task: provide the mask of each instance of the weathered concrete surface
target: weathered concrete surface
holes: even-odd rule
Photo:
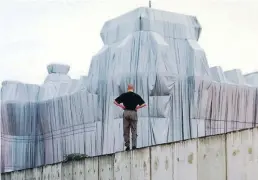
[[[161,178],[162,176],[166,179],[171,179],[172,176],[173,178],[173,156],[174,146],[173,144],[169,144],[167,145],[151,147],[151,172],[152,180],[160,180],[160,176]]]
[[[113,155],[111,156],[104,156],[100,157],[98,162],[99,164],[99,180],[110,180],[114,179],[114,158],[115,156]]]
[[[173,164],[174,170],[174,179],[179,180],[191,179],[192,180],[198,180],[197,175],[197,140],[193,140],[189,141],[184,141],[180,143],[176,143],[175,145],[174,160],[174,166]]]
[[[84,169],[85,169],[84,173],[85,173],[84,175],[86,179],[94,180],[98,180],[99,178],[99,164],[98,157],[93,157],[95,158],[87,158],[85,161],[85,165]]]
[[[25,170],[25,174],[26,180],[42,180],[43,178],[42,179],[43,172],[43,168],[40,167],[40,168],[29,169]],[[56,180],[58,180],[57,178]]]
[[[114,164],[114,179],[125,180],[130,180],[131,169],[130,167],[131,157],[131,153],[129,152],[120,152],[115,155]]]
[[[258,158],[257,143],[258,143],[257,134],[257,129],[252,129],[254,130],[245,131],[234,133],[229,134],[227,137],[227,168],[228,180],[244,180],[242,179],[251,180],[257,180],[258,178],[258,161],[257,163]]]
[[[203,138],[198,140],[198,180],[226,180],[226,140],[225,135],[218,135],[218,136]]]
[[[78,161],[74,161],[19,171],[1,174],[1,180],[90,180],[161,180],[186,180],[184,179],[198,180],[257,180],[258,174],[258,129],[254,128],[222,135],[218,135],[174,143],[144,148],[128,152],[121,152],[109,155],[90,158]]]
[[[137,151],[133,151],[131,154],[131,176],[130,174],[131,179],[138,180],[150,180],[150,167],[151,169],[150,160],[150,148],[145,148]]]

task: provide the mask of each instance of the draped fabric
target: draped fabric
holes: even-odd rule
[[[195,17],[146,8],[138,8],[119,17],[106,22],[100,34],[104,43],[103,47],[92,59],[88,75],[76,80],[68,77],[69,65],[53,64],[48,66],[48,75],[42,85],[23,84],[15,81],[6,81],[2,83],[1,97],[1,171],[5,172],[55,163],[64,160],[64,156],[73,153],[79,153],[91,156],[113,153],[124,149],[123,138],[122,110],[113,104],[114,99],[125,91],[128,83],[134,84],[136,93],[142,96],[147,104],[145,108],[138,110],[138,140],[137,147],[141,147],[233,131],[256,126],[257,122],[257,96],[258,74],[254,73],[243,76],[240,70],[234,70],[225,72],[219,67],[209,67],[204,50],[198,44],[201,28],[199,23]]]

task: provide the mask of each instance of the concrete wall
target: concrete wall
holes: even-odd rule
[[[106,156],[101,156],[92,158],[88,158],[84,160],[45,166],[33,169],[2,174],[2,180],[151,180],[202,180],[258,180],[258,128],[241,131],[227,134],[195,139],[181,142],[162,145],[150,147],[128,152],[122,152]]]

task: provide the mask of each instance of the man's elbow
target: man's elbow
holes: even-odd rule
[[[141,105],[141,107],[145,107],[147,105],[145,103]]]
[[[120,105],[119,104],[118,102],[114,100],[114,104],[116,105]]]
[[[145,102],[144,104],[139,105],[138,108],[142,108],[146,106]]]

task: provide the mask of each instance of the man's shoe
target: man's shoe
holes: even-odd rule
[[[136,149],[136,146],[134,146],[133,145],[132,150]]]
[[[126,149],[124,150],[129,151],[130,149],[130,147],[126,147]]]

